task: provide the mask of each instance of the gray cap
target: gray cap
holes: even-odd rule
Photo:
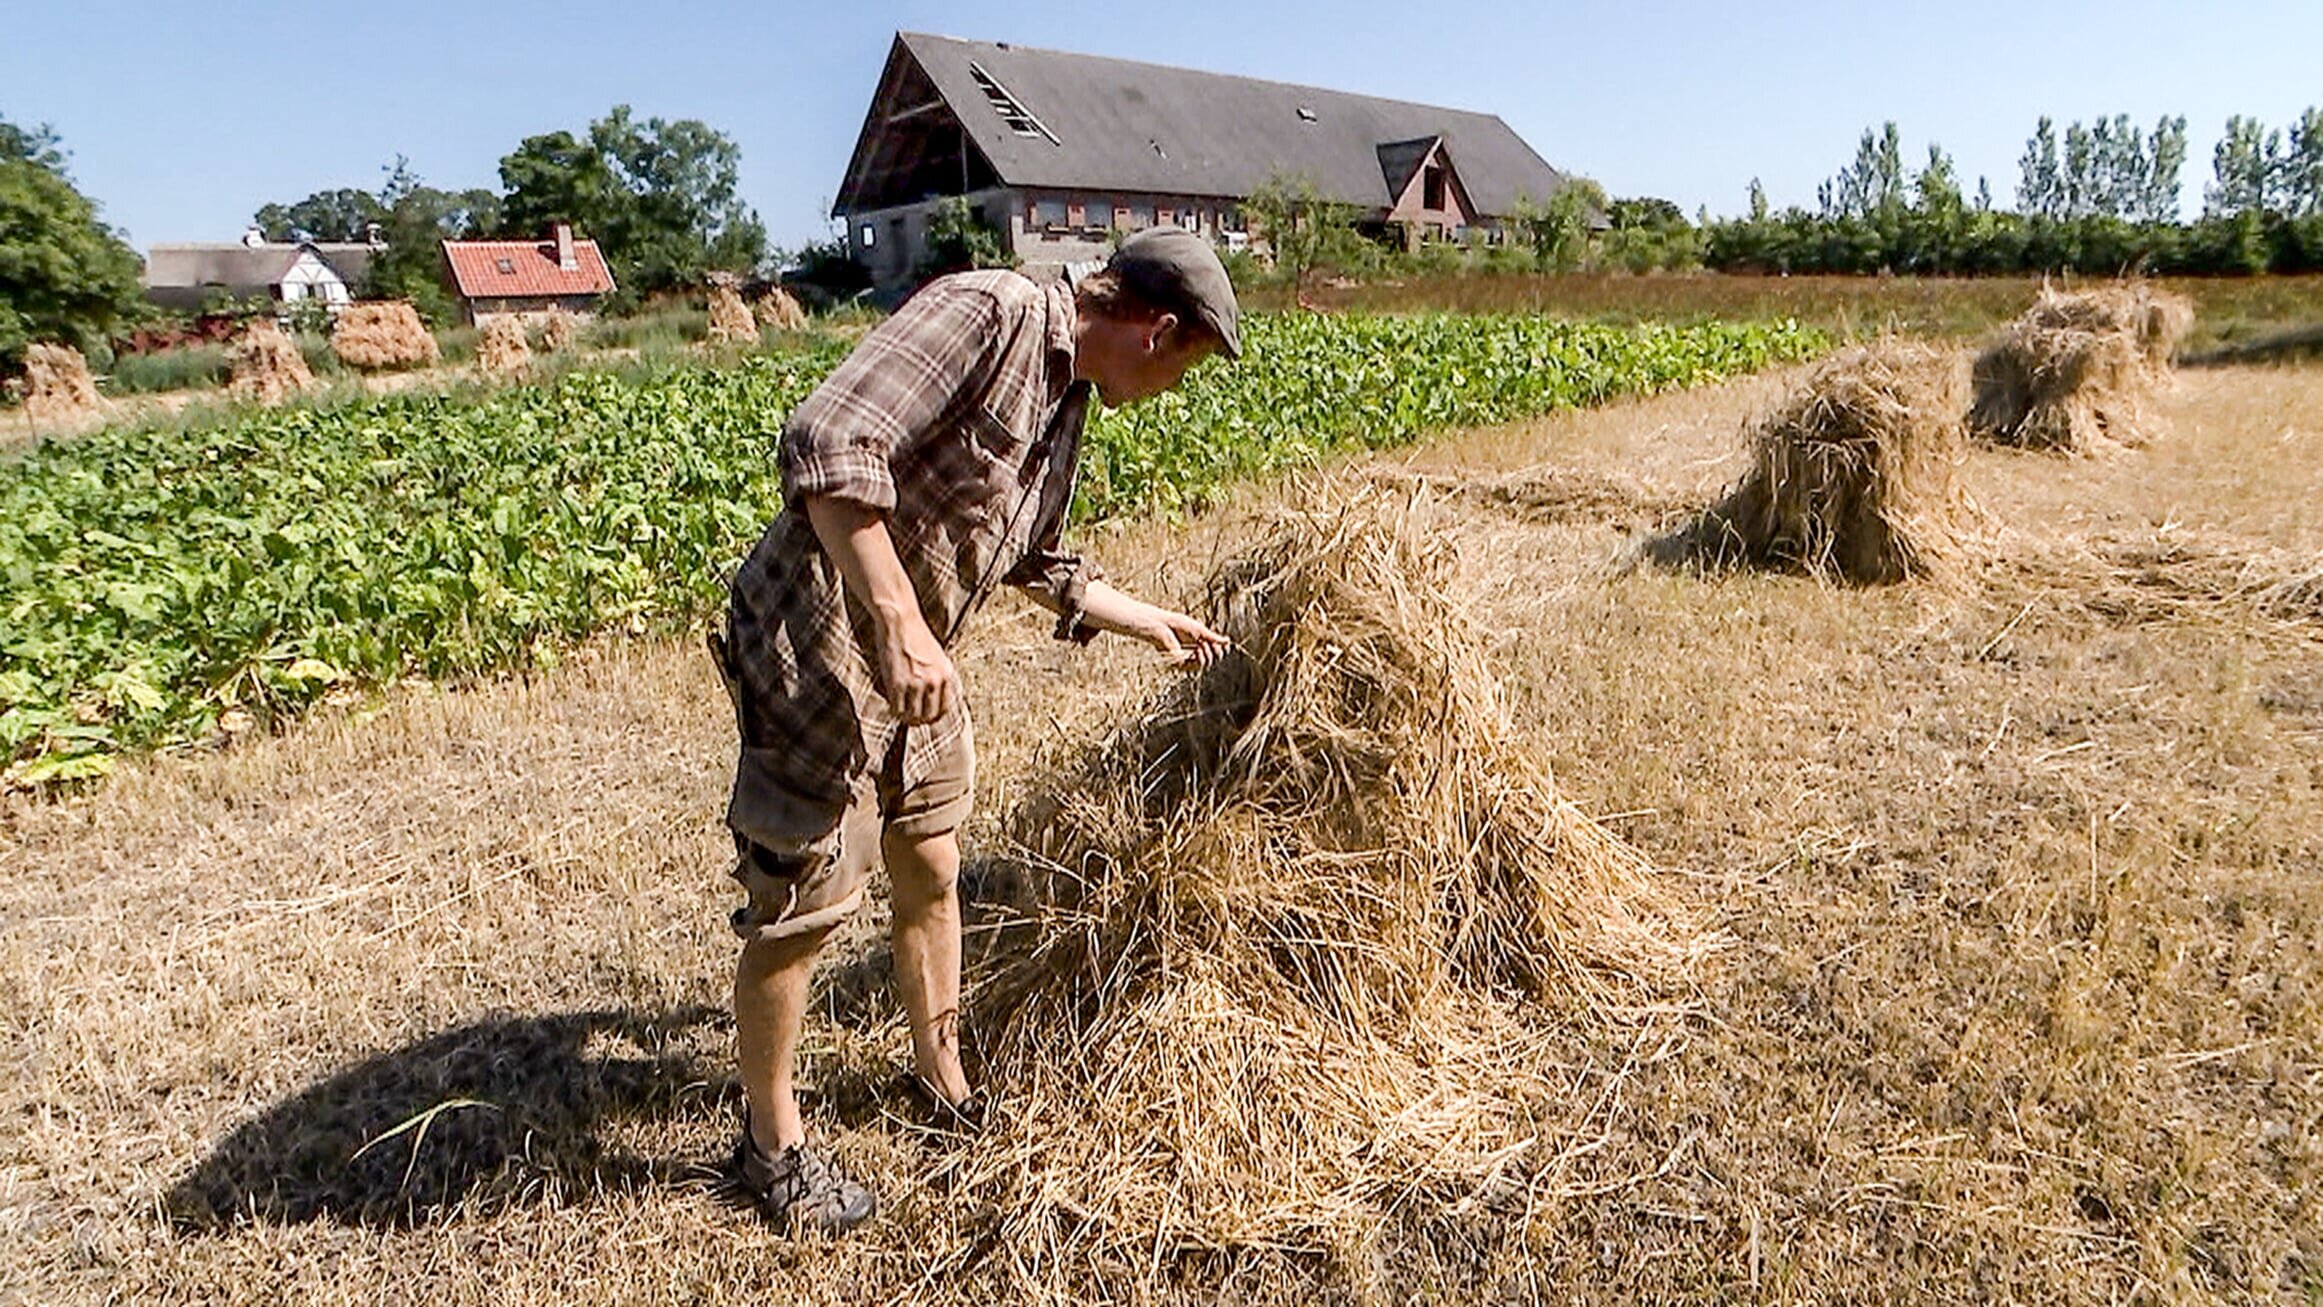
[[[1125,238],[1106,265],[1129,291],[1146,302],[1201,324],[1219,338],[1229,358],[1239,358],[1238,306],[1229,277],[1212,246],[1196,234],[1173,225],[1144,229]]]

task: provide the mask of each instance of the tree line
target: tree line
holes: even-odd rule
[[[2285,132],[2241,116],[2231,118],[2212,152],[2212,173],[2198,218],[2181,221],[2182,172],[2188,153],[2185,118],[2166,116],[2144,130],[2124,116],[2069,123],[2060,134],[2053,119],[2041,118],[2023,150],[2013,211],[1997,207],[1985,182],[1966,196],[1950,156],[1936,144],[1916,171],[1906,164],[1896,124],[1863,133],[1855,158],[1818,189],[1817,206],[1771,213],[1763,190],[1754,180],[1745,217],[1701,224],[1700,261],[1715,270],[1738,271],[1976,275],[2069,271],[2093,275],[2234,275],[2323,272],[2323,109],[2309,108]]]

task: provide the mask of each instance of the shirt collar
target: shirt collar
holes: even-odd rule
[[[1049,378],[1052,394],[1061,391],[1072,379],[1077,356],[1076,335],[1078,316],[1076,289],[1085,271],[1068,264],[1062,276],[1047,283],[1047,305],[1045,343],[1050,372]]]

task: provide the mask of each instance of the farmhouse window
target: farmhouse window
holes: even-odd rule
[[[1188,231],[1199,231],[1201,224],[1201,215],[1198,209],[1190,208],[1183,211],[1180,215],[1180,223]]]
[[[1423,208],[1432,211],[1442,211],[1446,206],[1446,170],[1439,166],[1430,166],[1425,169],[1423,185]]]

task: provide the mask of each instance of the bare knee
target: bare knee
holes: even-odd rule
[[[810,969],[815,958],[835,927],[783,935],[751,937],[745,940],[738,963],[738,982],[754,985],[785,974]]]
[[[905,836],[890,832],[883,841],[888,868],[898,899],[910,902],[932,902],[952,896],[956,891],[961,861],[956,831],[923,837]]]

